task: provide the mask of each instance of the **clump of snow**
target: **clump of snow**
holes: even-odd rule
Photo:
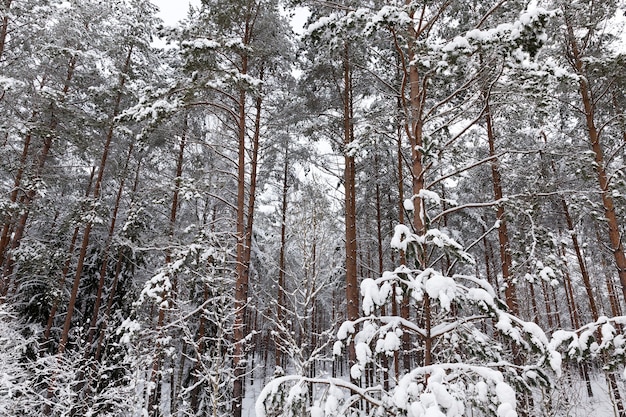
[[[325,414],[324,410],[320,407],[316,405],[315,405],[310,408],[310,417],[323,417],[326,415]]]
[[[401,345],[401,340],[398,334],[392,331],[384,334],[384,337],[378,338],[375,349],[376,353],[384,353],[389,356],[393,356],[394,352],[400,349]]]
[[[146,298],[151,299],[162,307],[167,308],[167,299],[172,288],[172,284],[168,272],[162,270],[145,283],[139,297],[138,304],[143,303]]]
[[[355,333],[355,329],[354,324],[352,321],[346,321],[341,324],[341,325],[337,333],[337,339],[341,341],[347,339],[350,334],[354,334]]]
[[[404,225],[400,224],[395,226],[394,230],[394,234],[391,240],[390,245],[392,248],[404,251],[407,251],[408,246],[410,242],[414,242],[415,240],[414,236],[410,229]]]
[[[337,21],[338,17],[337,13],[331,13],[330,15],[321,17],[314,22],[306,28],[304,32],[304,36],[311,36],[316,32],[327,26],[328,26]]]
[[[412,199],[405,199],[403,202],[403,206],[406,211],[414,211],[415,209],[415,207]]]
[[[343,344],[342,342],[338,340],[333,345],[333,356],[340,356],[342,352],[343,348]]]
[[[471,53],[482,45],[495,44],[505,44],[514,45],[529,31],[536,31],[542,19],[554,15],[554,13],[540,7],[529,5],[527,9],[521,13],[515,21],[508,23],[503,23],[494,28],[484,29],[474,29],[470,30],[461,36],[457,36],[439,48],[445,54]],[[511,53],[519,62],[523,62],[527,60],[526,54],[519,47],[512,50]],[[543,31],[535,34],[536,39],[541,42],[547,40],[547,36]]]
[[[416,196],[424,201],[428,201],[438,205],[442,204],[441,203],[441,197],[436,193],[432,191],[424,189],[421,189],[418,194],[419,195]]]
[[[541,279],[548,282],[552,282],[556,277],[556,275],[554,271],[551,267],[547,266],[545,266],[539,271],[539,275]]]
[[[373,313],[376,306],[382,304],[381,299],[379,291],[379,287],[373,279],[368,278],[363,280],[360,287],[361,288],[362,306],[363,311],[365,315],[369,315]]]
[[[443,47],[442,52],[451,52],[457,50],[465,50],[469,51],[471,48],[468,38],[470,37],[470,33],[468,32],[466,37],[461,36],[457,36],[450,42]]]
[[[454,279],[441,275],[432,270],[425,271],[427,278],[425,282],[424,287],[430,298],[439,300],[441,306],[445,311],[450,311],[451,305],[451,301],[454,299],[456,290],[456,284]]]
[[[335,386],[331,385],[328,391],[328,395],[324,410],[326,416],[331,416],[336,415],[339,408],[340,402],[344,398],[344,394],[340,389]]]
[[[180,46],[195,49],[216,49],[220,47],[220,45],[217,41],[205,38],[200,38],[188,41],[183,41]]]
[[[122,335],[120,342],[123,344],[129,344],[133,335],[138,332],[141,328],[140,323],[135,320],[131,320],[130,318],[126,318],[120,325],[116,331],[116,335]]]
[[[355,346],[355,352],[357,361],[363,366],[365,366],[368,362],[372,355],[372,353],[367,343],[361,342],[362,343],[357,343]]]
[[[496,384],[496,394],[500,403],[497,410],[498,417],[517,417],[516,406],[516,398],[515,391],[506,383],[501,381]]]
[[[549,362],[550,366],[554,371],[556,373],[557,377],[560,377],[562,370],[561,365],[562,367],[562,357],[560,353],[556,351],[552,350],[554,351],[549,352]]]
[[[491,308],[494,304],[494,297],[490,293],[485,290],[481,288],[470,288],[467,292],[466,297],[470,300],[478,303],[478,305],[486,309]]]

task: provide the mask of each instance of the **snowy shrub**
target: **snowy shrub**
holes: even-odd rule
[[[532,386],[550,386],[550,373],[559,374],[561,355],[553,349],[548,338],[536,324],[522,320],[509,312],[504,302],[498,299],[497,293],[487,281],[473,276],[459,274],[447,276],[432,268],[412,269],[402,265],[394,271],[384,273],[379,279],[364,279],[361,286],[363,316],[353,321],[346,321],[340,326],[333,350],[336,355],[353,348],[355,360],[344,378],[314,378],[291,376],[274,379],[257,400],[257,415],[294,416],[293,410],[302,399],[292,391],[302,392],[308,384],[328,387],[319,391],[309,408],[310,413],[323,416],[399,415],[413,417],[484,415],[503,417],[517,417],[519,396],[528,395]],[[418,237],[402,227],[396,229],[395,243],[405,249],[414,244],[413,254],[425,249],[424,245],[444,246],[453,251],[461,251],[460,247],[441,232],[429,233],[426,238]],[[419,314],[417,320],[386,314],[399,295],[410,301]],[[395,378],[389,375],[389,362],[407,356],[411,366]],[[283,384],[290,385],[289,394],[285,398]],[[282,403],[282,413],[276,413],[277,403]]]
[[[597,321],[589,323],[578,329],[572,331],[562,330],[555,331],[552,337],[550,343],[552,349],[561,349],[564,353],[564,359],[566,359],[578,362],[584,360],[602,358],[603,367],[607,370],[614,370],[619,367],[623,366],[626,352],[626,341],[622,329],[626,322],[626,316],[620,316],[609,318],[604,316],[599,317]]]

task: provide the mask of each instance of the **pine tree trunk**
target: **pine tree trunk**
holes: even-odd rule
[[[10,194],[9,199],[10,203],[16,203],[22,178],[23,176],[27,159],[32,136],[30,132],[25,136],[22,151],[20,158],[18,171],[15,176],[13,188]],[[10,239],[11,220],[11,216],[6,216],[0,238],[0,265],[4,265],[5,256],[5,252]],[[0,288],[0,295],[4,295],[3,288]]]
[[[626,257],[621,240],[621,234],[612,196],[609,187],[609,179],[606,170],[604,159],[604,153],[600,139],[600,132],[596,125],[595,116],[595,105],[584,65],[584,60],[581,54],[571,23],[566,20],[570,57],[573,68],[579,76],[579,91],[584,111],[588,136],[594,156],[595,167],[598,178],[598,183],[601,194],[605,218],[607,223],[609,239],[618,274],[622,288],[622,294],[626,302]]]
[[[3,276],[5,284],[4,289],[0,289],[0,299],[8,294],[10,279],[13,272],[14,263],[10,253],[6,255],[6,248],[9,242],[9,232],[11,225],[5,225],[0,240],[0,255],[1,259],[4,263]],[[11,252],[16,250],[20,246],[22,237],[23,237],[29,215],[29,207],[36,195],[36,190],[29,190],[22,198],[25,206],[16,226],[11,241]],[[34,170],[34,179],[40,179],[52,145],[53,139],[53,135],[49,134],[43,139],[43,146]],[[74,75],[74,71],[77,63],[77,56],[73,55],[68,62],[67,72],[62,91],[61,102],[64,101],[69,89]],[[56,130],[58,124],[58,120],[53,114],[50,122],[48,126],[49,131],[52,132]],[[17,199],[17,191],[21,181],[21,171],[19,183],[16,178],[15,187],[11,196],[15,193],[15,199]],[[25,143],[22,156],[26,158],[28,150]],[[32,138],[29,133],[27,140],[29,144]],[[19,283],[15,282],[13,286],[17,289]],[[44,87],[43,82],[40,88]]]
[[[245,216],[246,210],[246,171],[245,167],[246,141],[246,106],[247,92],[242,88],[239,92],[238,115],[238,155],[236,233],[237,242],[236,251],[236,275],[234,309],[235,313],[233,327],[233,358],[234,378],[233,385],[232,410],[233,417],[242,417],[242,403],[244,394],[245,356],[245,329],[247,313],[247,308],[249,269],[249,264],[245,262],[247,235]],[[246,17],[243,44],[248,44],[251,31],[250,16]],[[248,71],[248,55],[244,52],[241,57],[241,65],[240,74],[245,75]]]
[[[62,290],[65,285],[66,278],[68,274],[76,244],[80,231],[80,227],[75,227],[67,254],[67,258],[65,262],[59,278],[58,287],[59,294],[55,299],[51,311],[50,311],[42,344],[45,345],[49,340],[51,331],[61,299]],[[95,167],[92,167],[91,173],[85,195],[86,199],[90,195],[95,173]]]
[[[359,315],[359,293],[357,273],[357,246],[356,223],[356,208],[355,161],[353,156],[345,149],[344,158],[345,163],[344,172],[345,202],[345,251],[347,319],[352,321],[357,319]],[[344,144],[346,148],[353,140],[352,74],[348,44],[346,43],[343,50],[343,126]],[[349,368],[356,362],[356,356],[353,343],[349,348]]]
[[[422,199],[418,197],[425,186],[424,170],[422,149],[423,145],[423,120],[424,102],[426,98],[426,79],[422,80],[417,65],[418,57],[416,49],[416,43],[425,23],[422,14],[418,27],[410,25],[408,31],[409,43],[406,57],[396,41],[396,49],[401,58],[404,71],[401,92],[401,103],[406,115],[405,130],[411,150],[411,163],[412,199],[414,208],[412,222],[413,229],[416,234],[421,235],[426,234],[425,215]],[[404,355],[403,359],[405,371],[412,369],[411,340],[406,331],[407,336],[403,338]],[[429,362],[431,357],[432,341],[428,332],[423,343],[424,349],[418,361],[422,363]],[[415,262],[417,267],[423,269],[427,267],[426,255],[421,248],[416,247]],[[419,324],[427,326],[430,321],[430,308],[429,301],[426,296],[423,306],[424,323]],[[409,301],[408,294],[404,294],[401,310],[401,316],[408,318],[409,314]],[[410,1],[407,0],[406,5],[410,7],[409,16],[413,18],[415,11]],[[408,90],[408,103],[406,100],[404,94]],[[401,210],[403,210],[403,201],[400,200]]]
[[[198,399],[201,388],[201,384],[198,383],[200,370],[201,370],[201,363],[205,345],[206,320],[202,311],[201,313],[196,345],[196,361],[190,372],[193,372],[192,379],[194,382],[194,387],[191,392],[190,398],[191,410],[198,410]],[[203,299],[206,303],[209,297],[209,287],[207,283],[204,283]]]
[[[574,296],[572,282],[569,270],[569,264],[567,260],[567,254],[565,248],[565,243],[560,248],[559,254],[564,261],[565,265],[564,278],[564,287],[566,298],[569,314],[571,326],[574,328],[580,328],[580,320],[578,314],[575,297]]]
[[[398,220],[399,224],[405,224],[404,207],[404,170],[402,146],[402,129],[398,123],[397,136],[397,169],[398,181],[397,185],[398,191]],[[411,347],[410,335],[408,331],[402,333],[403,366],[405,370],[409,370],[411,363],[410,351]],[[409,319],[409,295],[404,291],[400,308],[400,317],[406,320]],[[396,350],[394,354],[394,362],[396,379],[399,378],[400,364],[399,356]],[[400,251],[399,256],[399,263],[406,266],[406,255],[404,251]],[[397,303],[394,296],[392,307],[392,313],[394,316],[398,315],[397,307]],[[402,108],[402,100],[398,98],[397,106],[399,113]],[[396,289],[394,286],[394,295]]]
[[[345,244],[346,284],[346,308],[347,320],[356,320],[359,316],[359,296],[357,258],[356,223],[356,168],[354,158],[348,151],[347,147],[354,138],[352,124],[353,109],[352,104],[352,70],[350,62],[350,48],[346,42],[343,48],[342,62],[343,66],[343,91],[342,95],[343,107],[343,142],[345,147],[344,152],[344,174]],[[352,343],[348,348],[348,371],[356,362],[356,354]]]
[[[108,324],[108,320],[111,315],[112,308],[118,284],[124,261],[124,253],[119,249],[117,258],[114,276],[111,286],[111,290],[108,296],[106,308],[103,317],[99,338],[94,356],[95,361],[99,361],[104,345],[104,340]],[[131,193],[135,196],[139,183],[139,176],[141,169],[141,158],[138,162],[135,172],[134,182]]]
[[[285,270],[286,264],[285,260],[286,246],[286,228],[288,201],[288,180],[289,158],[289,143],[285,140],[285,147],[283,171],[283,178],[281,196],[281,242],[280,246],[277,297],[276,311],[277,321],[280,327],[285,325],[285,308],[284,304],[285,292]],[[275,367],[284,367],[284,356],[280,344],[281,337],[280,333],[275,338]]]
[[[133,48],[131,47],[128,52],[122,73],[120,75],[118,86],[118,92],[116,97],[113,111],[110,118],[110,124],[105,141],[98,171],[98,175],[95,183],[93,197],[94,201],[98,200],[100,196],[103,178],[111,143],[113,138],[116,121],[115,120],[119,113],[123,91],[126,79],[126,75],[130,69],[131,60]],[[70,329],[81,277],[92,227],[91,221],[86,224],[83,234],[82,243],[75,275],[73,285],[71,292],[60,342],[59,344],[58,353],[62,354],[65,350],[69,335]]]
[[[7,36],[8,35],[9,19],[9,11],[11,6],[12,0],[4,0],[4,15],[2,18],[2,22],[0,25],[0,61],[4,54]]]
[[[499,221],[498,234],[502,276],[505,286],[505,300],[508,308],[513,315],[518,315],[518,304],[515,286],[510,270],[512,263],[508,233],[504,207],[502,204],[498,204],[496,214],[497,220]],[[498,161],[496,157],[495,144],[495,135],[493,123],[493,119],[489,103],[489,96],[485,92],[485,117],[489,149],[489,156],[493,158],[491,162],[492,180],[495,200],[499,202],[502,200],[503,196],[501,177]]]
[[[566,222],[578,263],[585,289],[587,294],[587,298],[592,316],[596,318],[599,317],[599,312],[597,307],[592,285],[591,280],[584,261],[582,252],[570,213],[568,205],[564,198],[561,198],[561,203]]]
[[[375,170],[376,174],[375,197],[376,223],[377,249],[377,257],[378,263],[377,276],[382,277],[384,271],[383,252],[382,212],[381,207],[381,200],[380,179],[378,173],[380,172],[378,154],[375,154]],[[389,357],[384,353],[381,358],[382,366],[382,375],[383,387],[387,392],[389,389]],[[383,316],[387,314],[386,306],[381,306],[381,313]]]
[[[183,165],[185,149],[187,141],[187,116],[185,116],[183,131],[180,141],[176,164],[174,193],[173,193],[168,226],[168,233],[171,241],[174,237],[175,227],[179,203],[179,197],[182,178]],[[161,380],[160,373],[162,357],[162,346],[157,341],[153,362],[150,380],[153,385],[150,394],[147,409],[153,411],[155,417],[159,415],[159,407],[161,391]],[[163,327],[165,323],[166,309],[163,305],[160,305],[158,314],[157,331],[160,335],[159,339],[163,338]],[[163,294],[163,299],[167,299],[168,308],[171,308],[173,300],[177,293],[176,276],[171,277],[172,283],[170,294]],[[165,257],[165,266],[172,264],[172,259],[171,250],[167,249]]]
[[[102,296],[104,289],[111,246],[117,221],[117,218],[121,202],[129,163],[135,145],[132,141],[129,147],[115,201],[106,242],[102,255],[101,266],[99,274],[99,281],[91,319],[87,335],[85,353],[86,357],[92,349],[90,345],[93,340],[93,337],[97,328],[97,322],[99,317],[100,307],[102,300]]]

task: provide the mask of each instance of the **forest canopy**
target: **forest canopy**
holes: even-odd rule
[[[625,353],[626,258],[622,237],[626,220],[626,2],[615,0],[408,0],[404,1],[202,0],[176,26],[166,26],[149,0],[0,0],[0,416],[253,416],[257,417],[474,416],[626,416]],[[309,17],[297,35],[292,25],[295,12]]]

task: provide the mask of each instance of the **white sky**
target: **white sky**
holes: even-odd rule
[[[199,6],[201,2],[200,0],[151,0],[151,2],[159,7],[160,11],[157,16],[163,19],[164,23],[169,26],[173,26],[182,19],[186,17],[188,9],[190,3],[195,6]],[[301,7],[297,7],[293,18],[291,24],[296,33],[302,33],[302,28],[310,12],[306,9]]]
[[[185,17],[186,17],[188,9],[190,3],[197,7],[200,3],[200,0],[151,0],[153,4],[157,5],[159,7],[160,11],[157,16],[161,18],[166,25],[172,26]]]

